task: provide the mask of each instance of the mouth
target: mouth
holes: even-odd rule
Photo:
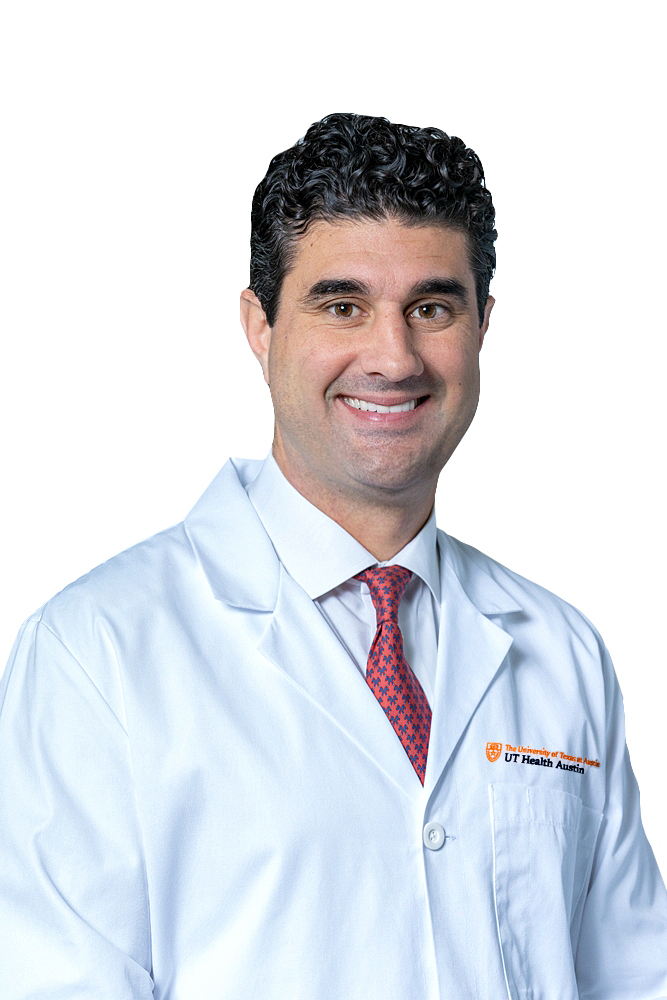
[[[423,404],[428,397],[426,396],[408,399],[398,403],[386,404],[364,399],[353,397],[341,396],[340,399],[349,407],[366,412],[389,413],[398,413],[411,411]]]

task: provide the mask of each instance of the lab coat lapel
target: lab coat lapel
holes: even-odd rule
[[[459,543],[439,532],[442,604],[432,721],[425,784],[427,795],[433,791],[476,709],[503,662],[513,641],[511,636],[489,617],[521,611],[521,607],[483,570],[469,557]]]
[[[295,581],[282,569],[277,605],[268,627],[257,649],[328,717],[329,723],[340,727],[365,756],[413,800],[422,795],[420,782],[402,746],[384,712],[366,683],[365,679],[315,604]]]
[[[412,798],[422,794],[421,785],[398,738],[359,670],[313,601],[282,567],[272,544],[245,491],[245,486],[258,474],[260,462],[235,459],[228,461],[185,520],[186,532],[215,597],[231,606],[266,614],[267,624],[257,647],[258,651],[328,717],[328,724],[337,725],[379,769]]]

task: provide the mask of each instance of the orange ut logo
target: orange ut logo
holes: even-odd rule
[[[502,750],[502,744],[492,742],[488,742],[486,748],[486,753],[487,757],[490,762],[494,762],[500,757]]]

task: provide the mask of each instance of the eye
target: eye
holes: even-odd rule
[[[354,314],[354,311],[357,307],[352,303],[348,302],[337,302],[327,307],[328,311],[333,313],[334,316],[341,318],[352,318]]]
[[[422,303],[413,310],[409,315],[415,318],[429,320],[439,320],[444,319],[448,316],[450,311],[448,307],[442,304],[436,303]]]

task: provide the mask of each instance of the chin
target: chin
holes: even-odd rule
[[[417,487],[425,488],[435,483],[446,460],[440,455],[406,457],[377,455],[377,460],[368,460],[348,469],[351,478],[362,488],[374,493],[398,494],[413,490]]]

